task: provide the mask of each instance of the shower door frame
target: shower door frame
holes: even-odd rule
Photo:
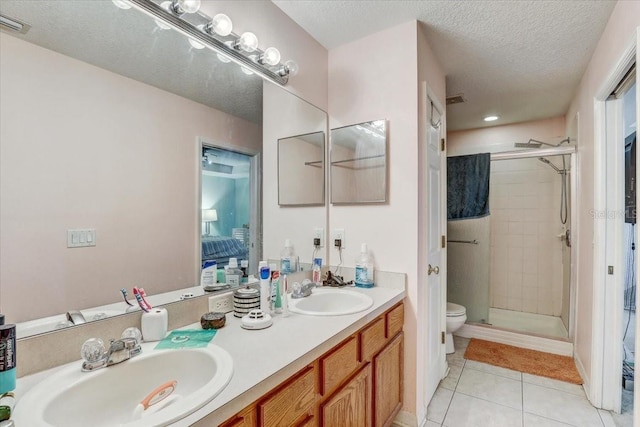
[[[570,213],[569,217],[572,242],[570,249],[570,288],[569,319],[568,338],[570,342],[574,342],[575,326],[575,315],[576,295],[577,289],[576,285],[577,281],[577,246],[576,237],[579,236],[578,228],[577,201],[578,193],[577,182],[578,170],[577,153],[576,146],[567,146],[519,150],[491,153],[491,161],[546,157],[562,155],[570,155],[570,161],[569,185],[570,191]]]

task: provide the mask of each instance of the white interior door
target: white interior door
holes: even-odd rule
[[[444,339],[444,333],[446,325],[446,253],[443,242],[445,238],[446,214],[446,153],[441,142],[443,135],[443,120],[432,100],[427,99],[427,117],[426,160],[426,197],[427,205],[426,240],[426,253],[427,269],[426,282],[420,285],[426,287],[426,292],[422,292],[422,320],[425,324],[424,351],[426,366],[424,372],[424,405],[427,406],[446,370],[446,363]]]

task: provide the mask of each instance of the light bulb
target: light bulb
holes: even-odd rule
[[[206,32],[210,33],[214,32],[221,36],[228,36],[232,31],[232,21],[227,15],[223,14],[218,14],[213,17],[211,21],[205,28]]]
[[[279,64],[281,56],[279,50],[273,47],[270,47],[265,50],[260,59],[261,63],[273,66]]]
[[[220,61],[224,63],[228,63],[232,61],[227,57],[219,53],[217,53],[217,57]]]
[[[173,0],[175,1],[171,4],[171,8],[176,14],[181,15],[187,13],[194,13],[198,11],[201,4],[201,0]]]
[[[254,73],[254,72],[245,67],[241,66],[241,68],[242,72],[243,72],[248,75],[253,75]]]
[[[500,117],[496,115],[492,115],[488,116],[486,116],[482,119],[486,122],[489,122],[498,120]]]
[[[126,10],[131,8],[132,7],[130,3],[129,5],[129,2],[125,0],[112,0],[113,4],[119,8],[124,9]]]
[[[298,65],[295,61],[291,60],[287,60],[284,64],[284,66],[288,72],[288,74],[290,77],[298,74],[299,69]]]
[[[237,46],[242,50],[248,52],[252,52],[256,50],[258,46],[258,40],[255,34],[250,32],[244,32],[240,37],[237,42]]]
[[[199,42],[191,38],[188,38],[188,40],[191,46],[196,49],[201,49],[205,48],[205,46]]]

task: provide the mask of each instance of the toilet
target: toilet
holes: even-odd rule
[[[458,330],[467,320],[466,313],[466,309],[464,306],[453,303],[447,302],[446,323],[446,338],[445,342],[446,348],[446,353],[449,354],[454,353],[454,343],[452,334]]]

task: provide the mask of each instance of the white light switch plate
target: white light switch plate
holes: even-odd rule
[[[96,246],[96,229],[72,229],[67,231],[67,248],[87,247]]]

